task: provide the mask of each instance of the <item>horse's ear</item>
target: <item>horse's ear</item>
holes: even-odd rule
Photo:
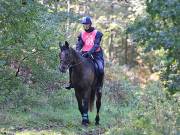
[[[59,44],[60,50],[62,47],[62,43],[60,41]]]
[[[69,44],[66,40],[65,42],[65,46],[68,48],[69,48]]]

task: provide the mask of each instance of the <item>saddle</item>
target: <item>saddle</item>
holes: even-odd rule
[[[91,62],[93,65],[95,70],[95,74],[98,79],[97,87],[99,92],[101,92],[101,89],[103,85],[103,77],[105,76],[100,73],[100,69],[98,64],[93,57],[90,58],[88,58]]]
[[[94,67],[96,76],[99,77],[100,75],[99,67],[97,62],[95,61],[93,57],[89,57],[89,59],[93,65]]]

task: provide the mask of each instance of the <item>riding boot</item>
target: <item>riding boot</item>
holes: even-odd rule
[[[72,70],[73,69],[69,68],[69,83],[64,87],[69,90],[72,88],[74,88],[71,81],[71,74]]]

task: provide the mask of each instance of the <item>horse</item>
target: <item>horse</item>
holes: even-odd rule
[[[100,120],[99,113],[101,105],[101,99],[102,95],[101,90],[100,91],[98,86],[97,88],[98,78],[96,75],[95,69],[94,65],[91,60],[82,56],[80,52],[78,52],[71,47],[70,47],[68,42],[66,40],[64,45],[61,45],[61,43],[59,43],[60,49],[59,58],[60,56],[60,61],[59,70],[63,73],[65,73],[70,67],[71,69],[71,82],[74,88],[79,110],[81,114],[82,118],[82,125],[88,126],[87,125],[89,124],[88,111],[92,111],[93,106],[95,98],[96,95],[96,105],[97,113],[95,119],[95,124],[98,125]]]

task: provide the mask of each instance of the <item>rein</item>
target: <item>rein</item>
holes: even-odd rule
[[[68,67],[71,68],[76,66],[84,62],[82,62],[82,61],[78,63],[73,65],[69,65]]]
[[[67,67],[71,68],[76,66],[84,62],[82,61],[78,63],[73,65],[70,65]],[[93,55],[91,55],[91,58],[94,59]],[[82,56],[83,56],[83,55],[82,54]]]

